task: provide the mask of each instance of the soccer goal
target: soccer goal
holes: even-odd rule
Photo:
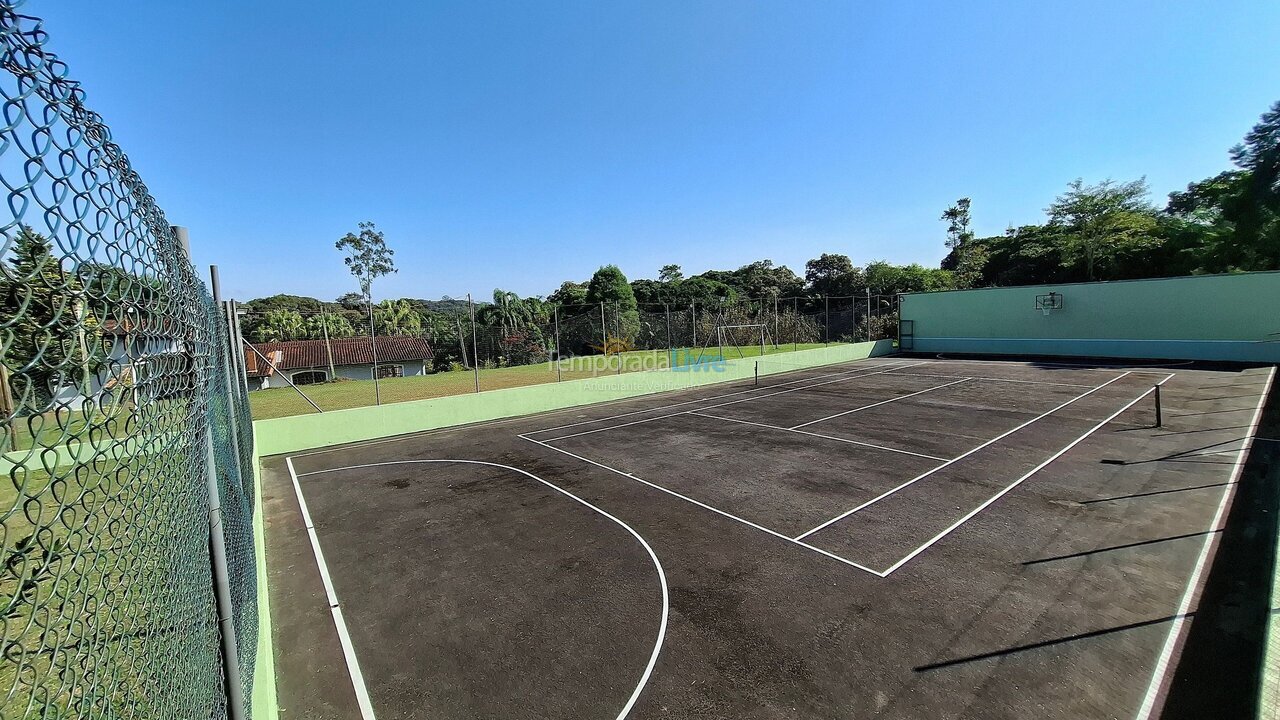
[[[718,325],[715,330],[721,358],[726,358],[725,352],[727,347],[737,352],[740,359],[746,356],[742,351],[744,347],[759,347],[759,353],[762,357],[766,352],[766,346],[770,343],[768,326],[764,324],[749,324],[745,325]]]

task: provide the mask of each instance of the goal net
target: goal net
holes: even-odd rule
[[[752,355],[764,355],[771,342],[768,326],[764,324],[745,324],[743,325],[717,325],[716,330],[716,338],[721,357],[727,358],[733,355],[740,358],[746,357],[748,353]]]

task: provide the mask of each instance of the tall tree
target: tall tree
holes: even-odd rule
[[[680,265],[676,264],[668,264],[663,266],[660,270],[658,278],[659,282],[666,283],[674,283],[683,279],[683,273]]]
[[[854,266],[849,257],[842,254],[823,253],[820,257],[810,260],[806,263],[805,279],[810,294],[824,296],[847,296],[861,294],[865,289],[866,283],[862,270]]]
[[[588,303],[603,303],[608,311],[618,314],[615,327],[605,329],[609,332],[616,332],[617,324],[621,326],[622,339],[632,339],[639,328],[639,318],[637,301],[633,290],[621,270],[615,265],[604,265],[595,272],[588,284],[586,299]]]
[[[349,233],[335,243],[335,248],[345,253],[344,262],[358,282],[361,294],[368,305],[372,303],[372,282],[380,277],[397,272],[393,259],[394,252],[386,245],[384,234],[378,230],[373,222],[359,222],[359,233]]]
[[[0,264],[0,312],[6,319],[2,340],[4,369],[10,374],[9,383],[21,409],[38,412],[60,388],[71,386],[84,395],[91,391],[91,377],[105,360],[106,344],[99,331],[97,320],[88,309],[84,297],[84,286],[75,273],[65,271],[48,238],[23,225],[13,243],[8,265]],[[137,331],[138,327],[122,327],[125,333]]]
[[[1135,181],[1118,183],[1109,179],[1095,185],[1085,185],[1082,179],[1077,179],[1046,209],[1050,226],[1060,230],[1063,240],[1064,264],[1082,267],[1086,280],[1095,280],[1100,266],[1111,268],[1124,259],[1156,247],[1160,241],[1156,234],[1155,210],[1147,200],[1148,188],[1144,178]]]
[[[943,213],[940,219],[948,223],[945,245],[949,250],[948,256],[943,260],[942,269],[954,271],[957,284],[961,287],[972,287],[980,283],[986,260],[985,248],[976,241],[971,226],[971,199],[966,197],[958,200]]]

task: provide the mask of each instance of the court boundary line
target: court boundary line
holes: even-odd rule
[[[982,511],[1057,460],[1120,415],[1127,411],[1139,402],[1155,392],[1155,387],[1148,389],[1135,398],[1127,402],[1120,408],[1044,460],[1020,477],[967,513],[959,519],[886,569],[885,576],[889,575],[975,517]],[[1171,373],[1155,385],[1161,385],[1175,375]]]
[[[624,720],[631,711],[641,695],[650,678],[659,656],[666,636],[670,607],[669,588],[664,570],[656,553],[642,535],[625,522],[595,505],[532,473],[517,467],[493,462],[462,459],[420,459],[414,460],[386,461],[319,470],[300,474],[304,476],[316,475],[355,469],[395,465],[440,464],[464,464],[494,467],[522,474],[577,502],[621,527],[634,537],[647,552],[657,572],[662,596],[662,609],[658,632],[653,651],[637,685],[615,720]],[[327,568],[323,564],[318,540],[312,528],[313,545],[325,579],[327,588],[331,588]],[[303,503],[300,485],[295,473],[294,481],[299,500]],[[353,680],[359,673],[358,665],[348,667],[354,671]],[[331,596],[335,604],[335,621],[339,621],[335,596]],[[354,647],[349,658],[351,663],[355,662]],[[366,718],[373,720],[371,704]],[[339,627],[340,634],[344,634],[345,621]],[[364,688],[364,700],[368,702],[368,691]],[[292,473],[291,456],[286,459]],[[359,680],[363,688],[363,675]]]
[[[320,575],[343,653],[348,672],[363,720],[376,720],[371,700],[337,596],[301,486],[290,455],[285,460]]]
[[[1027,367],[1053,367],[1074,368],[1088,371],[1111,372],[1118,370],[1126,370],[1135,374],[1147,374],[1156,375],[1163,374],[1171,368],[1187,366],[1196,361],[1173,361],[1165,365],[1148,365],[1085,363],[1077,363],[1025,360],[1017,360],[1018,355],[1010,356],[1009,360],[983,360],[949,357],[943,357],[947,353],[922,353],[926,355],[934,355],[934,359],[955,363],[994,365],[1020,364]],[[980,338],[984,340],[991,340],[994,338]]]
[[[1179,644],[1182,634],[1182,628],[1190,613],[1190,605],[1200,590],[1200,579],[1206,567],[1210,552],[1219,536],[1224,515],[1233,498],[1248,455],[1251,449],[1276,373],[1276,366],[1272,365],[1256,406],[1245,441],[1239,451],[1228,483],[1224,490],[1205,540],[1198,556],[1163,645],[1141,704],[1135,716],[1136,720],[1149,720],[1155,708],[1155,704],[1165,687],[1174,648]]]
[[[834,379],[781,391],[759,395],[697,408],[704,411],[719,407],[767,398],[827,385],[891,372],[896,369],[919,366],[925,362],[892,367],[859,375],[851,373],[842,375]],[[552,442],[560,440],[622,428],[663,419],[691,412],[686,410],[668,414],[595,429],[548,438],[546,442]],[[534,431],[527,434],[553,429],[564,429],[562,428],[549,428],[544,430]],[[654,408],[659,411],[664,408]]]
[[[902,367],[909,367],[915,365],[891,365],[887,363],[879,363],[860,368],[847,369],[841,372],[827,373],[764,386],[755,387],[723,394],[636,410],[606,417],[578,421],[571,423],[528,431],[524,434],[535,434],[613,420],[620,418],[708,401],[782,387],[813,380],[851,375],[879,368],[892,369]],[[582,406],[551,411],[547,414],[577,410],[585,407],[638,400],[645,396],[640,396],[610,401],[589,406]],[[818,368],[867,362],[863,359],[824,366],[814,366]],[[782,375],[816,368],[797,368],[793,370],[782,371],[774,375]],[[677,388],[667,392],[684,392],[697,389],[693,387]],[[932,361],[926,361],[920,364],[928,364]],[[751,380],[747,378],[742,381]]]
[[[933,387],[854,408],[786,428],[791,431],[796,431],[801,428],[823,422],[894,402],[960,384],[973,379],[969,377],[963,377],[957,380]]]
[[[635,481],[749,527],[855,568],[879,577],[884,577],[883,573],[831,552],[790,537],[767,527],[732,514],[703,502],[647,480],[636,475],[605,464],[521,434],[519,438]]]
[[[856,445],[872,449],[945,462],[945,458],[865,442],[807,431],[734,418],[730,418],[701,412],[697,410],[692,410],[681,414],[687,414],[712,419],[781,431]]]
[[[956,378],[967,377],[973,380],[1025,384],[1082,388],[1087,388],[1092,386],[1082,383],[1068,383],[1021,379],[975,376],[948,375],[927,373],[897,373],[905,376],[947,378]]]
[[[378,445],[437,435],[462,429],[488,427],[519,422],[527,422],[535,418],[605,407],[698,390],[713,385],[672,388],[642,395],[625,397],[507,417],[420,430],[387,437],[352,441],[325,448],[312,449],[292,454],[278,453],[263,459],[279,457],[286,455],[293,458],[302,458],[359,447]],[[798,367],[773,373],[769,377],[802,372],[809,370],[831,368],[882,359],[897,360],[897,353],[890,355],[875,356],[808,367]],[[842,373],[830,373],[736,392],[704,399],[710,399],[783,386]],[[584,424],[646,412],[664,407],[637,410],[596,420],[586,420],[561,427]],[[716,383],[729,386],[748,381],[747,378]],[[867,369],[889,366],[885,363],[867,365]],[[665,406],[670,407],[702,401],[692,400]],[[861,368],[848,371],[848,373],[861,372]],[[532,430],[525,433],[536,433],[544,430]]]
[[[1117,376],[995,437],[877,496],[828,520],[795,538],[797,540],[802,540],[848,517],[953,464],[1076,402],[1131,374],[1125,372]]]

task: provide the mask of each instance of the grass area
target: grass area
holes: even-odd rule
[[[87,717],[148,718],[166,714],[171,708],[186,708],[194,716],[207,716],[216,689],[217,665],[204,663],[211,638],[207,602],[210,590],[203,485],[177,481],[199,470],[173,451],[114,460],[99,456],[93,461],[47,470],[14,466],[0,484],[0,511],[4,541],[0,551],[0,612],[3,616],[0,650],[7,661],[0,665],[0,717],[80,718]]]
[[[618,355],[566,358],[558,363],[550,362],[529,365],[481,370],[479,374],[480,391],[523,386],[628,372],[669,368],[671,357],[666,350],[627,351]],[[378,389],[383,403],[403,402],[476,392],[476,377],[471,370],[380,380]],[[324,411],[361,407],[375,404],[375,389],[372,380],[356,381],[347,380],[306,386],[302,390]],[[250,392],[249,396],[253,419],[268,419],[316,412],[293,388],[283,387]],[[784,355],[789,352],[824,347],[820,342],[794,345],[765,346],[763,355]],[[729,360],[762,356],[760,345],[725,348],[723,354]],[[677,351],[675,363],[694,361],[700,356],[696,349]],[[720,352],[720,348],[713,347],[701,351],[702,361],[709,361]]]

